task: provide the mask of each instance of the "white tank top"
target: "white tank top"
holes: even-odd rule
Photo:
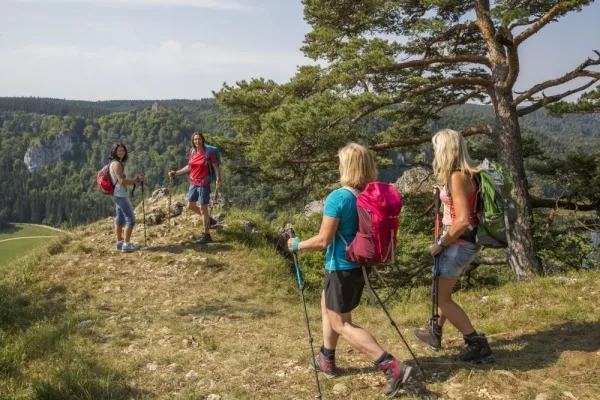
[[[110,167],[109,172],[110,170],[110,177],[112,182],[115,186],[113,196],[118,197],[128,197],[128,194],[126,186],[119,183],[116,175],[113,170],[113,167],[115,167],[115,165],[118,165],[118,161],[112,161]],[[125,179],[125,165],[126,164],[122,163],[123,167],[123,176]]]

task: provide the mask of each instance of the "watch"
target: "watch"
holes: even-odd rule
[[[443,243],[442,241],[442,237],[439,237],[437,241],[436,240],[436,244],[443,248],[446,247]]]

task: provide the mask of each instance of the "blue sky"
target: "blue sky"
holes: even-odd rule
[[[299,50],[310,27],[304,22],[302,4],[297,0],[0,0],[0,96],[36,96],[87,100],[130,99],[206,98],[225,82],[232,84],[239,80],[262,76],[280,82],[286,82],[295,73],[297,66],[311,62]],[[522,67],[517,89],[523,90],[538,82],[560,76],[575,67],[592,54],[591,49],[600,49],[600,3],[595,3],[580,13],[571,14],[537,34],[520,48]]]

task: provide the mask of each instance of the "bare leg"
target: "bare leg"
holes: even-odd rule
[[[119,241],[123,241],[123,235],[122,237],[123,231],[123,226],[117,225],[115,223],[114,229],[116,237],[116,239],[119,243]]]
[[[338,341],[340,335],[332,329],[331,322],[330,323],[328,312],[325,305],[325,295],[323,290],[321,298],[322,323],[323,329],[323,344],[325,348],[332,350],[336,349]]]
[[[126,227],[125,228],[125,241],[126,243],[130,243],[130,239],[132,234],[133,228],[133,226],[128,226]]]
[[[189,202],[188,205],[188,209],[194,212],[199,215],[203,215],[202,214],[200,207],[198,207],[197,202]]]
[[[352,323],[351,312],[340,314],[330,310],[327,310],[330,323],[334,331],[336,332],[349,342],[351,346],[368,356],[374,363],[383,355],[384,351],[371,334],[367,331],[359,326]]]
[[[200,206],[201,214],[203,219],[203,223],[204,233],[206,234],[210,234],[210,224],[209,209],[208,204],[203,204]]]
[[[463,335],[471,334],[475,330],[469,318],[461,307],[453,301],[451,297],[453,288],[457,281],[440,277],[438,286],[439,292],[439,306],[438,310],[440,315],[439,322],[439,326],[443,326],[447,318]]]

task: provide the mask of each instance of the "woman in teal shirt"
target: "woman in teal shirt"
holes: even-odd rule
[[[352,263],[345,258],[346,243],[350,243],[354,238],[358,230],[358,217],[356,205],[356,198],[359,192],[365,188],[367,184],[376,180],[377,172],[375,161],[368,149],[352,142],[338,152],[341,188],[330,193],[325,202],[322,222],[319,234],[303,242],[300,238],[289,239],[288,246],[291,251],[320,251],[326,248],[326,257],[324,287],[321,298],[324,344],[321,349],[313,367],[323,372],[326,377],[331,378],[337,375],[335,363],[335,351],[339,337],[344,337],[353,347],[369,357],[386,376],[385,394],[391,398],[397,393],[410,375],[411,368],[384,350],[370,333],[353,322],[351,311],[358,306],[365,284],[359,264]]]

